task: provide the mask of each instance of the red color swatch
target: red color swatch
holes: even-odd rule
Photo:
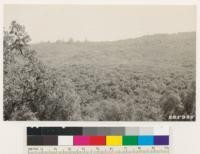
[[[106,145],[106,137],[104,136],[90,136],[90,145]]]

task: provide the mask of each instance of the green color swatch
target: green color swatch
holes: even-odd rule
[[[123,136],[123,145],[138,145],[138,137],[136,136]]]

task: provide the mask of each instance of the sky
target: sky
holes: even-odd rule
[[[192,31],[196,31],[196,7],[191,5],[180,6],[180,5],[169,6],[137,5],[92,5],[29,5],[19,5],[4,5],[4,28],[7,29],[12,21],[14,20],[25,26],[28,33],[31,37],[33,43],[44,41],[49,41],[53,42],[57,40],[64,40],[66,41],[70,38],[82,41],[86,39],[92,41],[110,41],[123,39],[141,37],[139,36],[161,33],[172,33]]]

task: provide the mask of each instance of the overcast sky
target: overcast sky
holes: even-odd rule
[[[77,40],[83,40],[86,38],[91,41],[97,41],[116,40],[130,38],[134,38],[139,36],[157,33],[171,33],[191,31],[196,31],[196,8],[193,6],[124,6],[117,6],[79,5],[4,5],[4,27],[7,28],[12,20],[15,20],[19,23],[25,25],[26,29],[31,37],[33,43],[43,41],[54,41],[60,39],[68,40],[71,37]]]

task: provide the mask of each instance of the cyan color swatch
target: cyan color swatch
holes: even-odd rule
[[[152,136],[138,136],[138,145],[154,145],[154,137]]]

